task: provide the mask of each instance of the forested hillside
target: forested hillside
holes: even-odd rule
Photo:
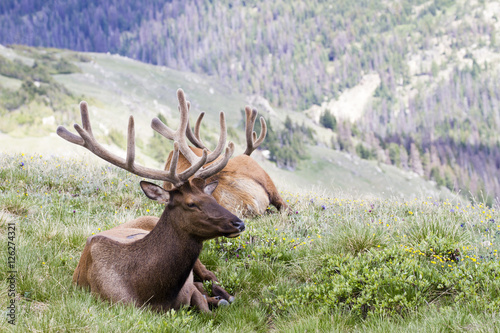
[[[119,0],[95,1],[43,1],[21,2],[9,0],[0,3],[0,43],[58,47],[76,50],[118,53],[146,62],[182,70],[208,74],[236,87],[244,94],[264,96],[274,107],[303,111],[319,105],[310,117],[332,130],[329,137],[312,137],[332,148],[408,169],[451,189],[485,197],[490,202],[500,194],[500,110],[499,49],[497,35],[500,28],[500,4],[495,1],[453,1],[445,0],[423,1],[247,1],[127,1]],[[305,158],[300,149],[276,150],[294,141],[293,136],[277,133],[268,146],[280,166],[293,168],[297,159]],[[359,104],[362,111],[358,117],[346,119],[344,108],[335,103],[348,98],[350,92],[365,85],[367,81],[374,82],[376,88],[365,103]],[[288,132],[293,134],[300,124],[290,124]],[[302,136],[311,143],[311,132]]]

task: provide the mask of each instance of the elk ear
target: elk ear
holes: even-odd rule
[[[155,184],[145,181],[141,181],[140,184],[141,188],[147,197],[158,202],[166,204],[169,202],[170,196],[169,192],[168,192],[161,187]]]
[[[212,195],[212,194],[215,190],[218,184],[218,181],[215,181],[208,184],[204,187],[204,193],[208,195]]]

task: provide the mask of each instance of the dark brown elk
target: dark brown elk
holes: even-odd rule
[[[220,172],[210,177],[207,181],[218,181],[219,185],[213,194],[218,203],[233,213],[241,217],[263,214],[270,205],[274,205],[279,210],[287,209],[287,205],[280,195],[275,185],[269,176],[250,155],[262,142],[266,135],[266,124],[262,116],[260,120],[262,129],[259,138],[253,130],[258,111],[247,106],[245,110],[246,116],[246,138],[247,146],[243,155],[232,158]],[[181,122],[188,122],[185,135],[194,146],[182,146],[176,171],[181,172],[189,168],[196,159],[202,155],[202,151],[206,148],[199,135],[199,129],[204,113],[200,114],[195,126],[194,135],[189,125],[188,115],[190,107],[190,103],[185,101],[179,105]],[[175,133],[157,118],[152,120],[152,127],[163,136],[173,141],[185,140],[182,133]],[[216,159],[212,156],[218,156],[222,148],[221,143],[225,141],[226,131],[223,112],[220,113],[221,134],[218,146],[207,160],[209,164]],[[170,168],[172,157],[170,153],[165,166],[165,170]],[[170,189],[173,185],[168,182],[164,182],[164,189]]]
[[[258,111],[247,106],[245,110],[246,116],[245,132],[247,146],[244,154],[230,159],[225,167],[219,172],[206,179],[208,182],[217,181],[219,185],[214,192],[213,196],[219,204],[233,213],[241,217],[263,214],[271,203],[280,211],[288,208],[270,177],[250,155],[263,141],[266,135],[267,128],[264,118],[260,117],[261,131],[259,138],[253,130]],[[177,165],[177,172],[181,172],[189,168],[203,152],[206,148],[200,137],[200,127],[204,114],[200,114],[195,125],[194,134],[189,124],[190,103],[186,100],[181,90],[178,94],[179,103],[180,123],[187,124],[185,132],[173,131],[157,118],[153,119],[151,127],[168,139],[184,143],[180,147],[180,154]],[[214,273],[209,270],[198,260],[195,265],[194,272],[202,281],[212,281],[217,294],[226,299],[233,299],[224,290],[217,286],[218,281]],[[220,135],[219,142],[216,148],[207,158],[208,165],[214,161],[220,153],[227,136],[224,113],[220,112]],[[170,153],[165,166],[165,171],[171,168],[173,155]],[[166,180],[163,186],[166,190],[172,189],[174,185]],[[194,146],[187,146],[186,137]]]
[[[179,147],[186,142],[175,142],[171,168],[167,170],[155,170],[135,164],[134,122],[131,116],[128,128],[127,154],[125,159],[111,153],[101,146],[93,136],[86,103],[82,102],[80,106],[82,117],[83,129],[75,123],[75,128],[80,137],[71,133],[63,127],[58,127],[57,132],[61,137],[75,144],[81,145],[108,162],[142,177],[157,180],[168,181],[173,184],[173,188],[167,191],[157,185],[142,180],[140,184],[146,196],[166,205],[164,211],[160,218],[149,216],[144,216],[95,235],[88,238],[79,262],[73,276],[73,283],[90,289],[92,293],[112,302],[132,303],[138,306],[148,305],[153,308],[161,311],[178,308],[182,305],[192,305],[204,312],[209,312],[208,303],[216,305],[222,301],[204,294],[202,283],[193,283],[193,268],[202,249],[202,241],[217,237],[236,237],[246,228],[240,219],[218,204],[211,195],[217,186],[217,182],[206,183],[205,180],[225,166],[235,148],[230,142],[223,156],[210,166],[205,165],[208,154],[205,149],[199,158],[193,161],[193,165],[179,174],[176,170],[179,154]],[[178,130],[184,133],[186,124],[181,124]]]

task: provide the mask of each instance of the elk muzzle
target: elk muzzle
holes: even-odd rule
[[[237,219],[231,222],[231,223],[234,227],[238,229],[238,232],[226,234],[225,237],[232,238],[239,236],[245,229],[245,223],[238,218]]]

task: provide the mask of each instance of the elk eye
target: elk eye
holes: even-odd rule
[[[190,208],[192,208],[197,207],[195,203],[189,203],[186,205]]]

